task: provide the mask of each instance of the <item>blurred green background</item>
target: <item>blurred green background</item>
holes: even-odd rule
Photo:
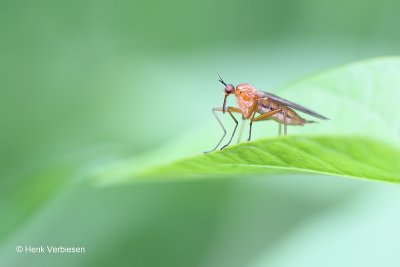
[[[400,214],[396,212],[400,189],[393,185],[313,175],[283,175],[186,182],[135,183],[104,186],[88,179],[95,170],[121,159],[142,157],[172,146],[174,152],[145,158],[149,162],[199,153],[212,147],[219,137],[220,131],[210,112],[211,108],[222,104],[222,87],[217,81],[217,72],[230,83],[249,82],[270,91],[286,82],[321,69],[369,57],[400,54],[399,18],[400,2],[392,0],[370,1],[353,0],[323,1],[312,0],[290,1],[40,1],[1,1],[0,6],[0,114],[1,118],[0,203],[0,266],[202,266],[399,266],[398,249]],[[86,254],[62,255],[17,254],[16,245],[57,245],[86,247]],[[258,131],[255,136],[265,136],[265,131]]]

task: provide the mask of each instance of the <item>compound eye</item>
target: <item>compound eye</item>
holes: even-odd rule
[[[228,94],[231,94],[234,90],[234,86],[232,84],[228,84],[225,88],[225,92]]]

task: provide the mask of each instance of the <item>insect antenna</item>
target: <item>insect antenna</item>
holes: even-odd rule
[[[218,75],[220,79],[219,80],[223,85],[227,86],[227,85],[223,80],[219,74]]]

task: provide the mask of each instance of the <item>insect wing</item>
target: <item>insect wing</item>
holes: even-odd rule
[[[266,92],[264,91],[260,91],[262,97],[266,97],[273,100],[285,105],[289,107],[305,113],[320,119],[327,120],[329,119],[309,109],[297,104],[290,101],[282,98],[271,93]]]

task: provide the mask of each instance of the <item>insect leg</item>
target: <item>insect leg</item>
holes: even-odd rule
[[[282,124],[280,123],[278,123],[279,127],[279,136],[283,135],[282,134]]]
[[[252,125],[253,122],[265,120],[269,118],[271,116],[282,111],[282,109],[275,109],[277,110],[273,110],[260,115],[259,116],[254,118],[254,112],[253,117],[250,122],[250,128],[248,141],[250,141],[251,137]]]
[[[288,135],[287,134],[287,111],[285,110],[283,110],[284,114],[284,136]]]
[[[253,122],[265,120],[269,118],[271,116],[282,111],[282,109],[275,109],[277,110],[273,110],[260,115],[254,118],[254,114],[250,122],[250,129],[248,141],[250,141],[251,137],[251,127]]]
[[[251,138],[252,128],[253,121],[256,113],[256,111],[254,111],[252,116],[250,120],[249,132],[249,136],[247,140],[248,141],[250,141]]]
[[[205,153],[209,153],[216,150],[221,143],[224,138],[226,135],[226,130],[223,124],[217,115],[216,111],[222,112],[223,110],[223,108],[213,108],[212,111],[219,124],[223,130],[224,133],[217,145],[211,150],[203,152]],[[239,109],[229,107],[227,108],[232,110],[230,111],[237,112],[241,113],[241,110]]]
[[[242,115],[242,122],[241,127],[239,132],[239,136],[237,142],[238,143],[240,143],[242,135],[243,135],[243,131],[245,126],[245,119]]]
[[[233,138],[237,128],[238,124],[238,123],[237,119],[233,116],[232,111],[235,112],[237,112],[237,110],[240,110],[241,113],[241,110],[237,108],[228,107],[227,110],[229,114],[232,118],[236,124],[231,137],[228,143],[222,147],[221,146],[221,150],[222,150],[230,144]]]

